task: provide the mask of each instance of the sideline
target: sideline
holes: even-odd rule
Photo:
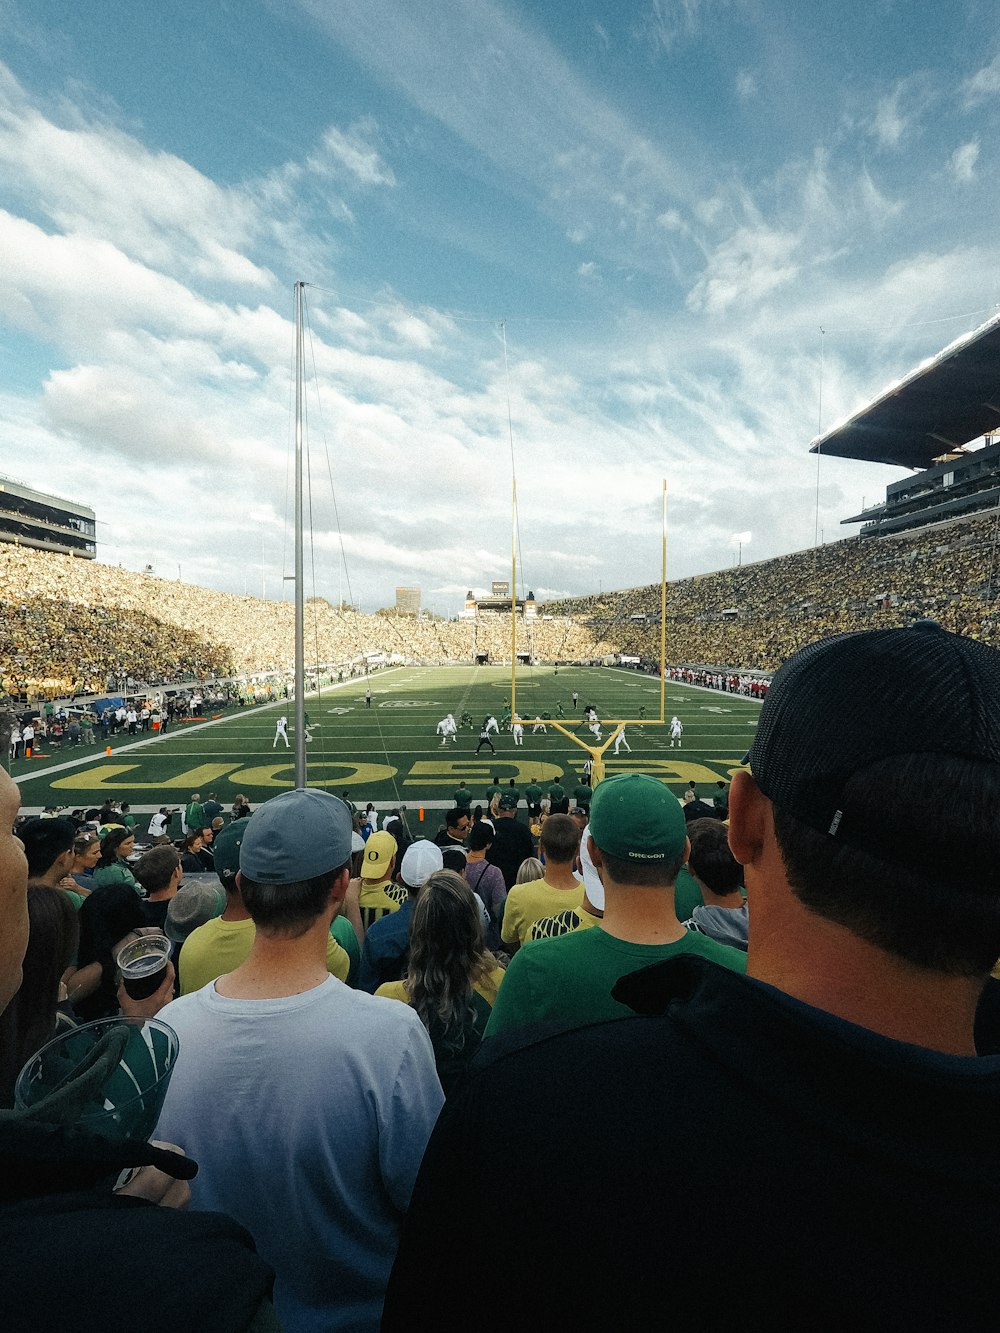
[[[197,722],[180,724],[181,730],[149,736],[144,739],[114,746],[109,757],[99,743],[84,756],[13,775],[14,782],[37,780],[95,763],[105,758],[113,760],[119,755],[171,740],[174,736],[187,735],[243,717],[248,717],[282,705],[288,705],[293,700],[275,700],[269,703],[245,707],[219,717]],[[358,683],[365,678],[353,677],[340,682],[332,683],[314,694],[307,692],[306,699],[313,697],[320,700],[329,693]],[[160,807],[156,805],[137,805],[130,803],[130,809],[138,813],[156,813]],[[21,806],[21,814],[40,815],[45,806]],[[392,672],[401,670],[402,666],[395,666],[377,674],[379,679]],[[444,803],[444,808],[450,808],[449,803]]]

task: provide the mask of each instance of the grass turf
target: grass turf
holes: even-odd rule
[[[480,723],[489,712],[500,718],[511,684],[509,669],[466,666],[435,668],[398,667],[371,677],[372,707],[365,707],[365,680],[352,680],[305,700],[314,739],[307,747],[309,783],[340,794],[347,789],[356,804],[440,808],[451,806],[453,792],[463,778],[479,803],[494,775],[523,786],[536,777],[543,786],[559,777],[575,786],[588,753],[556,731],[531,733],[532,718],[546,710],[555,718],[560,701],[575,734],[590,739],[581,719],[584,706],[594,704],[608,734],[607,720],[637,717],[644,703],[648,720],[625,731],[633,753],[605,751],[606,772],[642,771],[660,778],[679,794],[691,778],[705,795],[719,778],[728,779],[741,762],[757,724],[758,702],[667,682],[666,716],[676,713],[685,725],[682,748],[670,748],[666,727],[658,725],[659,681],[639,673],[611,668],[518,668],[517,705],[525,726],[524,745],[516,748],[508,731],[492,736],[498,754],[475,754]],[[100,805],[108,796],[130,801],[137,812],[186,803],[194,791],[214,791],[227,809],[238,792],[255,804],[294,785],[294,751],[274,742],[276,718],[287,715],[292,747],[294,708],[290,701],[253,709],[233,709],[207,724],[180,723],[164,738],[115,737],[109,757],[102,746],[45,753],[12,765],[25,809]],[[476,727],[459,729],[457,743],[442,745],[435,726],[450,711],[458,722],[467,710]],[[575,711],[570,698],[575,689],[579,697]]]

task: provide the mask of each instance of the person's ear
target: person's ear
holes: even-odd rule
[[[765,839],[770,801],[762,792],[749,772],[739,771],[733,775],[729,800],[729,846],[736,860],[743,865],[753,863],[760,855]]]
[[[350,867],[344,867],[332,881],[330,891],[331,900],[340,903],[346,896],[350,879]]]

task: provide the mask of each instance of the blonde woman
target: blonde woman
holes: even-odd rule
[[[515,883],[519,885],[543,879],[545,872],[545,868],[541,860],[536,857],[529,857],[522,862],[517,872]]]

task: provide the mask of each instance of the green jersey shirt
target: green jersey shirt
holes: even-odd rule
[[[741,974],[746,972],[747,953],[687,930],[681,940],[659,945],[629,943],[607,933],[596,924],[590,928],[526,943],[512,959],[487,1028],[487,1038],[509,1029],[549,1020],[581,1024],[635,1016],[629,1007],[612,998],[611,991],[619,978],[653,963],[684,954],[697,954]]]

